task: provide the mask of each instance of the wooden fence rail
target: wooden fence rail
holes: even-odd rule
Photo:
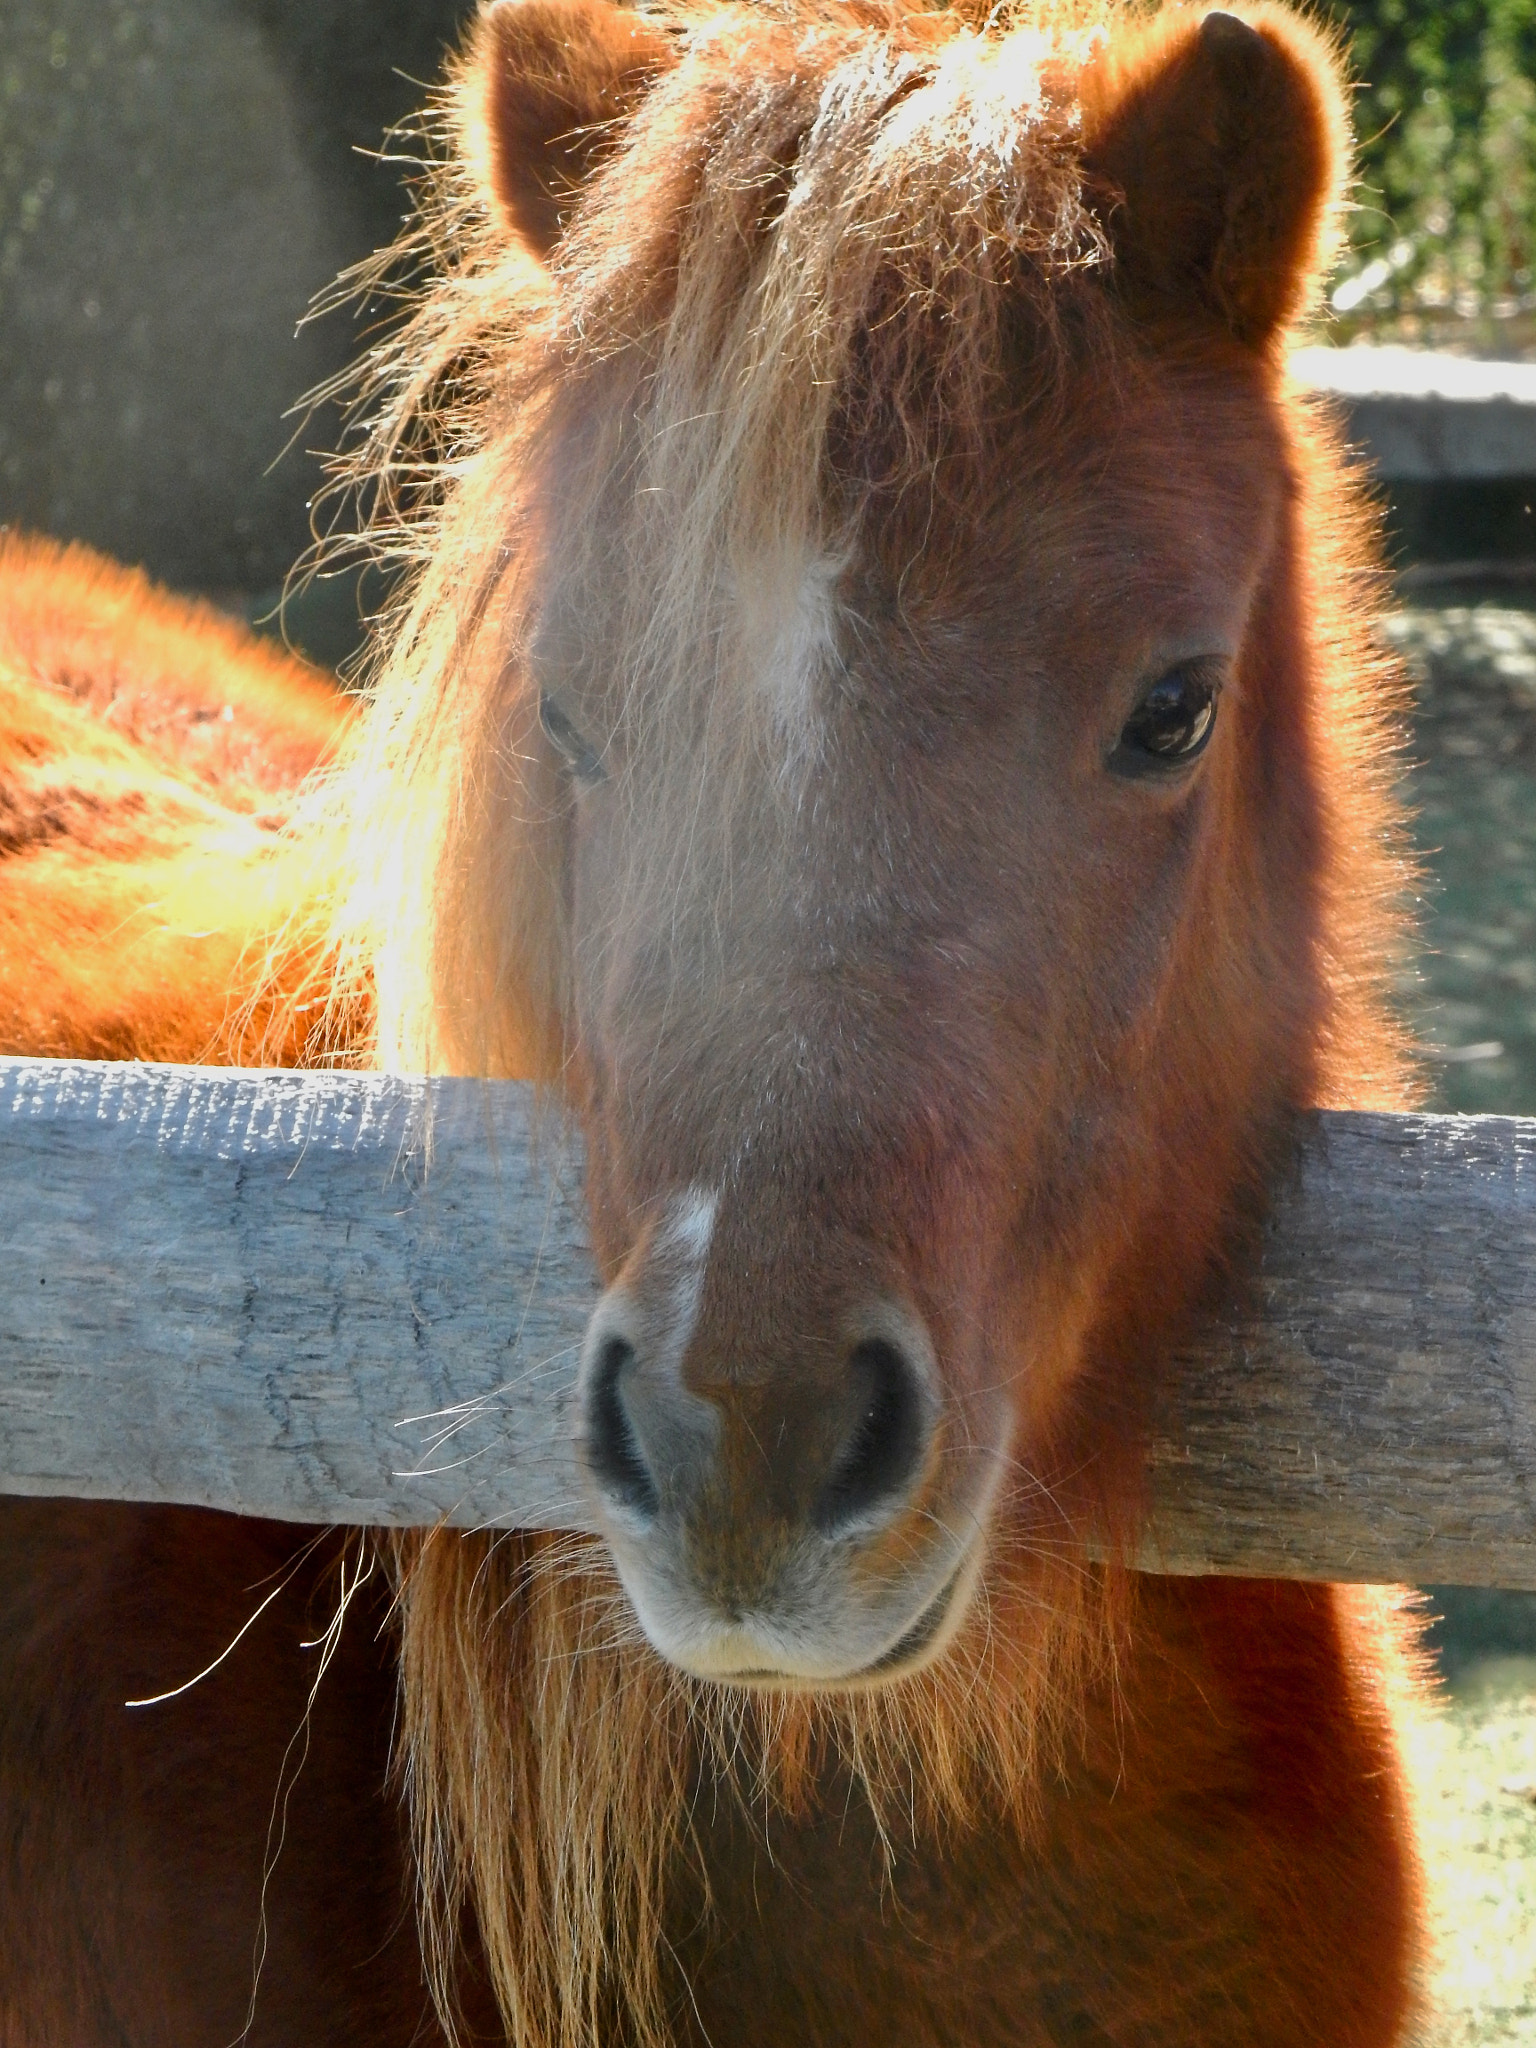
[[[582,1327],[595,1292],[580,1203],[580,1150],[559,1119],[514,1085],[0,1059],[0,1491],[195,1503],[304,1521],[590,1527],[572,1449],[572,1388]],[[1177,1364],[1151,1445],[1153,1511],[1144,1561],[1161,1569],[1536,1587],[1536,1120],[1333,1114],[1311,1118],[1273,1206],[1241,1304],[1212,1319]]]

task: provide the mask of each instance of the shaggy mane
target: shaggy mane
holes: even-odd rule
[[[451,2034],[464,1914],[471,1907],[511,2041],[560,2048],[615,2038],[666,2048],[687,1993],[663,1921],[681,1879],[707,1912],[708,1884],[694,1829],[723,1799],[735,1802],[770,1842],[775,1816],[805,1817],[829,1768],[870,1803],[890,1880],[899,1852],[989,1819],[1029,1830],[1043,1774],[1062,1765],[1088,1683],[1111,1673],[1127,1580],[1069,1556],[995,1544],[985,1583],[944,1662],[878,1691],[822,1694],[750,1691],[694,1681],[663,1662],[644,1640],[603,1549],[590,1539],[520,1532],[501,1536],[444,1531],[395,1538],[402,1649],[401,1757],[411,1804],[421,1889],[423,1950],[435,2000]]]

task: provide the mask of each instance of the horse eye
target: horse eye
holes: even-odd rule
[[[540,722],[544,732],[577,782],[585,787],[595,786],[606,779],[606,772],[596,751],[573,723],[554,697],[545,691],[540,697]]]
[[[1152,685],[1127,721],[1110,764],[1121,772],[1132,773],[1159,766],[1181,766],[1195,759],[1205,748],[1215,724],[1219,680],[1205,663],[1191,663],[1171,669]]]

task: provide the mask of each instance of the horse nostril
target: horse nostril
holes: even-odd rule
[[[587,1396],[585,1451],[593,1475],[620,1504],[649,1517],[660,1507],[657,1487],[640,1445],[621,1383],[636,1362],[635,1348],[622,1337],[611,1336],[602,1344],[591,1376]]]
[[[817,1504],[816,1519],[824,1533],[833,1534],[887,1506],[908,1487],[922,1461],[929,1435],[926,1402],[918,1375],[901,1349],[887,1338],[869,1338],[856,1345],[847,1363],[859,1395],[857,1418]]]

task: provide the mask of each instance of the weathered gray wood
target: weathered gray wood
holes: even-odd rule
[[[580,1214],[577,1144],[519,1086],[0,1060],[0,1491],[197,1502],[301,1520],[589,1527],[571,1448],[570,1391],[583,1321],[595,1290]],[[1245,1571],[1364,1580],[1403,1578],[1536,1587],[1536,1121],[1347,1115],[1312,1119],[1259,1243],[1243,1303],[1212,1324],[1175,1371],[1152,1441],[1153,1523],[1145,1561],[1165,1569]]]
[[[1536,1588],[1536,1119],[1334,1114],[1315,1118],[1287,1183],[1277,1190],[1244,1306],[1211,1330],[1199,1353],[1178,1361],[1151,1457],[1156,1541],[1172,1566],[1374,1581],[1391,1579]]]
[[[522,1525],[581,1525],[567,1405],[583,1323],[595,1293],[569,1144],[553,1112],[538,1129],[528,1089],[334,1075],[0,1060],[0,1490],[206,1504],[288,1519],[384,1524],[511,1519]],[[430,1095],[433,1152],[424,1149]]]
[[[1392,345],[1379,347],[1307,348],[1293,352],[1292,367],[1300,380],[1335,395],[1345,407],[1351,437],[1361,443],[1378,476],[1395,481],[1470,481],[1536,474],[1536,365],[1471,358]]]

